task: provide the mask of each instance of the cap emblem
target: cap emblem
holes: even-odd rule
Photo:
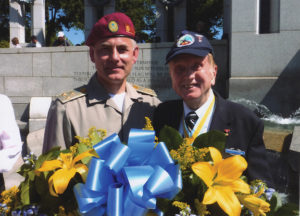
[[[109,31],[115,33],[113,32],[117,32],[119,28],[117,22],[115,21],[110,21],[108,25],[108,27]]]
[[[182,36],[178,39],[177,43],[177,47],[181,47],[186,46],[193,44],[195,40],[193,36],[189,34],[186,34]]]

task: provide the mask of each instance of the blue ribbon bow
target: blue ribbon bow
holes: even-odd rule
[[[105,215],[113,216],[144,215],[149,209],[153,209],[161,215],[164,215],[156,207],[156,198],[162,198],[173,199],[178,192],[182,189],[182,180],[179,165],[174,163],[164,143],[160,142],[155,147],[155,135],[154,131],[150,131],[138,129],[131,129],[127,146],[121,143],[119,137],[115,134],[112,135],[95,145],[94,148],[101,159],[93,157],[90,162],[88,176],[85,184],[80,183],[75,185],[74,192],[79,208],[81,215]]]

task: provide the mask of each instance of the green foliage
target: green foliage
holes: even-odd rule
[[[266,215],[271,216],[280,216],[284,215],[293,216],[298,216],[299,214],[299,205],[291,202],[283,203],[279,193],[278,192],[274,192],[270,201],[270,207],[271,211]]]
[[[64,28],[68,29],[73,28],[80,30],[84,30],[84,0],[46,0],[45,4],[46,40],[46,46],[50,46],[56,38],[56,33]],[[156,23],[155,6],[153,0],[116,0],[115,3],[116,7],[116,11],[120,11],[126,13],[132,19],[136,29],[137,35],[147,42],[152,42],[155,40],[156,32]],[[197,24],[199,20],[203,21],[205,23],[204,32],[210,39],[219,32],[212,26],[222,27],[223,23],[223,19],[222,15],[223,11],[223,0],[193,0],[191,1],[186,1],[187,5],[187,28],[191,30],[197,31]],[[0,0],[0,40],[9,40],[9,0]],[[25,18],[26,42],[30,42],[31,30],[31,25],[30,4],[25,4],[26,17]],[[0,41],[0,47],[3,48],[8,47],[6,42],[2,44]],[[98,9],[98,19],[102,16],[101,12],[102,7]],[[149,30],[150,35],[144,33]]]
[[[286,204],[285,204],[278,209],[273,215],[276,216],[281,216],[285,215],[292,216],[299,216],[299,205],[295,203],[288,203]],[[272,214],[267,214],[270,215]]]
[[[224,133],[220,131],[209,131],[209,132],[199,135],[195,140],[193,144],[194,147],[200,148],[209,147],[213,147],[217,148],[220,152],[223,152],[225,147],[226,137]]]
[[[84,0],[46,0],[46,8],[49,8],[46,11],[46,45],[48,46],[52,44],[56,38],[56,33],[62,30],[64,26],[68,30],[73,27],[77,29],[84,30]]]
[[[7,48],[10,46],[8,45],[7,47],[5,42],[9,40],[9,0],[1,0],[0,3],[0,33],[1,31],[0,38],[0,47],[3,48]]]
[[[169,151],[173,149],[178,149],[181,144],[182,144],[183,140],[183,139],[176,129],[173,128],[168,126],[164,126],[162,130],[160,132],[158,139],[161,142],[165,142],[166,145]]]
[[[195,161],[191,163],[202,161],[210,161],[211,159],[209,154],[204,150],[208,147],[214,147],[220,150],[220,152],[224,152],[225,145],[226,141],[226,137],[224,133],[220,131],[210,131],[206,133],[200,135],[194,140],[192,144],[192,148],[184,148],[185,153],[182,152],[182,147],[185,146],[184,141],[179,132],[173,128],[166,125],[161,131],[159,135],[159,141],[163,141],[166,145],[170,151],[171,156],[174,157],[171,150],[176,150],[179,155],[178,164],[179,162],[182,172],[183,188],[176,196],[171,202],[166,199],[158,199],[158,207],[167,215],[174,215],[179,212],[177,207],[173,206],[172,203],[173,201],[177,201],[189,204],[192,212],[198,212],[199,205],[199,201],[201,202],[204,194],[207,189],[207,187],[203,181],[199,177],[192,172],[191,167],[190,161]],[[199,154],[203,149],[203,153],[198,159],[197,157],[196,150],[200,150]],[[193,158],[196,160],[191,160]]]
[[[1,40],[0,43],[0,48],[9,48],[9,41],[5,40]],[[0,29],[0,31],[1,31],[1,30]]]
[[[39,213],[47,213],[47,215],[78,215],[77,210],[78,206],[73,191],[73,187],[78,183],[82,183],[87,176],[87,172],[80,174],[76,173],[74,177],[70,181],[64,193],[60,194],[56,197],[51,195],[49,189],[49,179],[58,169],[54,169],[49,171],[39,171],[38,169],[42,167],[42,164],[46,161],[59,160],[63,163],[65,162],[60,159],[60,153],[71,153],[73,158],[91,149],[93,145],[103,140],[106,135],[106,130],[98,130],[93,127],[89,131],[88,137],[75,137],[80,141],[69,149],[60,150],[60,147],[55,147],[46,153],[41,155],[37,158],[32,154],[24,158],[25,162],[20,168],[18,172],[21,175],[26,179],[19,185],[19,193],[17,198],[20,202],[16,208],[23,209],[28,205],[35,204],[39,207]],[[86,157],[80,160],[87,166],[91,157]],[[91,153],[95,156],[98,156],[94,149]],[[64,163],[63,170],[65,165]]]
[[[145,35],[142,30],[151,30],[151,31],[155,30],[156,19],[155,14],[153,9],[154,5],[152,0],[116,0],[116,11],[119,11],[125,13],[131,18],[134,24],[136,31],[137,35]],[[155,35],[153,34],[154,35],[150,35],[150,37],[146,38],[146,42],[151,42],[151,40],[153,40]]]

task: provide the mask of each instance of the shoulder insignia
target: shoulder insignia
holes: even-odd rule
[[[147,88],[133,84],[132,83],[133,88],[137,89],[135,90],[144,94],[148,94],[149,95],[154,96],[156,97],[157,95],[155,91],[149,88]]]
[[[65,92],[57,96],[57,100],[58,98],[62,103],[66,103],[66,102],[76,99],[85,95],[86,95],[86,86],[82,86],[82,87],[77,88],[67,92]]]

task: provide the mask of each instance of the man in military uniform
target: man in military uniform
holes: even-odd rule
[[[66,148],[76,143],[75,135],[83,137],[87,137],[89,128],[94,127],[107,130],[107,136],[117,132],[122,142],[127,142],[129,130],[132,128],[143,128],[145,124],[145,117],[152,118],[153,109],[161,102],[156,97],[152,90],[139,87],[125,81],[138,57],[139,49],[135,41],[135,30],[130,18],[122,13],[113,13],[103,17],[96,23],[87,39],[86,44],[90,48],[89,50],[91,61],[95,63],[96,71],[86,86],[63,94],[58,97],[51,106],[48,115],[44,138],[43,153],[55,146],[60,146]]]

